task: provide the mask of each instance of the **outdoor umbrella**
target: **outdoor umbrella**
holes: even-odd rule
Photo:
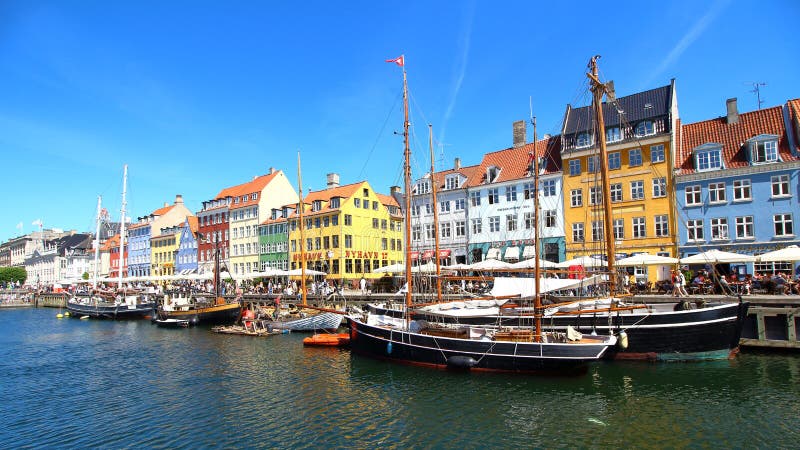
[[[769,252],[756,256],[757,261],[767,262],[788,261],[792,262],[800,261],[800,248],[796,245],[791,245],[785,248]]]
[[[680,264],[707,264],[753,262],[756,258],[753,256],[721,251],[716,249],[712,249],[701,253],[680,259]]]
[[[678,258],[673,258],[643,253],[624,258],[616,261],[614,266],[621,267],[632,267],[652,265],[669,265],[678,263]]]
[[[531,258],[533,259],[528,259],[520,261],[511,265],[512,268],[519,269],[524,269],[535,268],[535,264],[536,258]],[[557,267],[557,264],[550,261],[540,259],[539,264],[540,268],[553,268]]]
[[[575,266],[579,265],[585,267],[601,267],[606,265],[606,262],[604,260],[590,256],[582,256],[580,257],[564,261],[557,264],[557,267],[562,268],[568,268],[571,266]]]

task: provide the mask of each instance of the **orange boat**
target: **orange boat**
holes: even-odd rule
[[[303,339],[303,344],[306,346],[329,346],[336,347],[349,345],[350,337],[348,333],[340,333],[336,334],[326,333],[321,334],[317,334]]]

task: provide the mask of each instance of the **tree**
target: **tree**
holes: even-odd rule
[[[16,283],[17,281],[21,284],[24,284],[27,279],[27,272],[24,267],[0,267],[0,282],[5,283],[10,283],[8,282]]]

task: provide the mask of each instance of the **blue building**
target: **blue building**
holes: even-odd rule
[[[800,217],[800,153],[794,131],[797,126],[797,112],[791,104],[738,114],[736,99],[728,99],[726,116],[681,126],[680,149],[676,154],[676,202],[679,255],[685,257],[714,248],[724,251],[752,255],[756,255],[800,243],[795,223]],[[757,262],[739,270],[750,272],[793,271],[792,261],[763,263]]]
[[[198,242],[197,238],[198,222],[196,216],[188,216],[182,226],[181,230],[178,247],[175,270],[176,274],[184,275],[192,273],[198,273]]]

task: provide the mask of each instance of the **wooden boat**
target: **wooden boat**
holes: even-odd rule
[[[207,324],[231,324],[235,322],[239,319],[242,308],[241,304],[237,301],[229,302],[225,299],[221,297],[214,299],[202,296],[190,297],[184,302],[180,302],[176,299],[173,299],[171,304],[166,302],[159,307],[158,312],[158,318],[161,320],[168,319],[187,320],[190,325]]]
[[[304,346],[342,347],[349,345],[350,339],[349,333],[319,333],[312,336],[304,338],[303,341]]]
[[[258,337],[264,337],[282,333],[283,331],[275,329],[272,327],[270,322],[265,320],[243,320],[241,325],[230,325],[216,326],[212,328],[212,332],[223,334],[231,334]]]
[[[464,326],[446,326],[413,319],[408,315],[399,318],[368,313],[348,316],[351,349],[356,353],[407,364],[450,369],[519,372],[545,372],[555,374],[570,374],[586,371],[589,363],[598,359],[617,342],[616,337],[608,335],[584,336],[569,329],[567,333],[542,332],[540,311],[533,316],[533,323],[527,318],[518,320],[514,327]],[[411,236],[411,181],[407,82],[405,69],[403,68],[405,208],[405,237]],[[405,298],[406,312],[411,308],[414,286],[411,267],[411,247],[406,243],[405,271],[406,281]],[[534,301],[537,312],[541,310],[540,296],[536,294]],[[404,56],[390,61],[404,67]]]
[[[188,320],[184,319],[166,318],[168,319],[157,319],[153,321],[158,327],[167,328],[187,328],[190,324]]]

